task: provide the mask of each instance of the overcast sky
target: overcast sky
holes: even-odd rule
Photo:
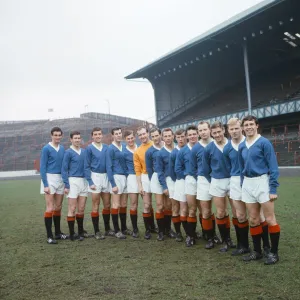
[[[88,111],[108,113],[108,100],[110,104],[110,112],[114,114],[153,121],[155,115],[153,89],[149,83],[125,81],[124,77],[180,45],[240,12],[260,2],[259,0],[119,0],[8,0],[0,0],[0,121],[13,120],[43,119],[49,117],[48,108],[54,108],[53,117],[77,117],[86,110],[85,106],[88,105]]]

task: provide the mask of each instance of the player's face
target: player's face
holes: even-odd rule
[[[208,140],[210,137],[210,129],[207,123],[202,124],[198,125],[198,133],[201,139],[206,140]]]
[[[113,134],[113,138],[115,142],[121,142],[122,140],[122,132],[120,128],[119,130],[115,130]]]
[[[237,139],[237,140],[241,138],[242,134],[242,128],[239,122],[238,122],[234,125],[228,125],[228,131],[232,139]]]
[[[73,138],[70,138],[71,142],[74,147],[80,147],[81,143],[81,136],[79,135],[74,135]]]
[[[189,143],[194,144],[198,141],[198,134],[196,130],[188,130],[187,133],[187,137],[189,141]]]
[[[130,147],[134,146],[135,142],[135,139],[133,134],[131,134],[125,138],[125,140],[128,146]]]
[[[151,138],[154,143],[155,144],[159,144],[161,141],[161,134],[157,131],[151,133]]]
[[[217,143],[222,142],[224,138],[225,130],[223,128],[219,127],[216,128],[212,129],[211,128],[211,133],[212,137],[216,140]]]
[[[182,148],[186,143],[186,139],[187,141],[185,133],[180,134],[182,135],[176,135],[176,140],[179,147]]]
[[[253,120],[249,121],[245,121],[243,125],[243,130],[244,130],[247,137],[251,137],[256,135],[258,130],[258,125],[254,122],[256,121]]]
[[[143,143],[147,143],[149,139],[149,134],[146,130],[146,129],[143,128],[137,132],[139,140]]]
[[[92,138],[95,143],[101,143],[102,139],[103,136],[102,131],[94,131],[92,135]]]
[[[54,131],[51,136],[52,140],[52,142],[56,144],[60,143],[60,142],[62,138],[62,133],[59,131]]]
[[[172,132],[173,131],[165,131],[163,134],[163,140],[166,146],[172,146],[174,140],[174,136]]]

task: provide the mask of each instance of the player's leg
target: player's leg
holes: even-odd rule
[[[205,246],[206,249],[210,249],[214,248],[214,240],[213,242],[214,235],[214,231],[212,215],[212,211],[211,209],[212,205],[212,201],[210,200],[201,200],[197,202],[199,202],[201,206],[203,227],[204,233],[206,235],[208,243],[207,241],[207,244]]]
[[[155,194],[156,206],[156,212],[155,216],[158,227],[159,232],[158,233],[157,240],[159,241],[163,241],[164,239],[165,226],[164,219],[164,195],[162,194]]]
[[[269,235],[268,224],[265,218],[262,207],[261,206],[260,213],[260,220],[262,227],[263,233],[262,233],[263,251],[264,256],[267,256],[270,252],[271,251],[270,248],[271,248],[269,239]]]
[[[129,193],[130,203],[130,216],[133,230],[132,235],[134,238],[138,238],[139,234],[139,232],[137,224],[137,218],[138,200],[138,193]]]
[[[244,257],[243,258],[244,261],[248,261],[261,259],[263,257],[262,252],[261,245],[262,227],[260,223],[260,204],[256,202],[257,203],[253,202],[254,203],[246,203],[249,218],[250,232],[253,243],[253,251],[248,255]]]
[[[165,196],[164,197],[164,219],[165,233],[168,237],[172,238],[176,238],[176,233],[171,229],[172,217],[172,201],[169,197]]]
[[[126,219],[127,221],[127,211],[128,195],[127,193],[123,193],[121,196],[120,203],[119,215],[121,224],[121,230],[123,234],[128,235],[132,235],[132,231],[127,228]]]
[[[184,229],[186,236],[187,238],[188,234],[188,227],[187,223],[188,213],[188,205],[186,201],[180,201],[180,217],[181,223]]]
[[[112,194],[111,196],[112,202],[112,206],[111,210],[112,220],[116,237],[122,239],[126,238],[126,236],[122,234],[122,233],[119,226],[119,220],[118,222],[119,217],[119,213],[121,198],[121,194]]]
[[[195,243],[196,229],[197,223],[197,219],[196,215],[197,207],[196,196],[194,195],[186,195],[188,210],[187,227],[188,235],[186,241],[186,246],[189,247],[193,246]]]
[[[100,193],[98,192],[92,192],[92,209],[91,216],[94,230],[95,236],[96,239],[99,240],[104,239],[104,237],[101,233],[99,227],[99,215],[100,197]]]
[[[104,224],[105,232],[105,236],[115,236],[115,234],[114,230],[112,230],[110,226],[111,208],[111,194],[107,192],[101,192],[101,197],[103,205],[102,214]]]
[[[197,232],[196,235],[198,239],[205,238],[203,239],[207,239],[207,238],[204,233],[202,220],[203,220],[202,212],[201,207],[200,201],[196,201],[198,211],[199,221],[201,228],[201,232]]]
[[[250,249],[249,248],[249,239],[248,235],[249,229],[249,223],[247,218],[246,205],[245,203],[240,200],[232,200],[232,205],[234,206],[236,214],[237,222],[237,227],[234,220],[233,221],[234,226],[236,226],[237,242],[238,242],[237,249],[232,252],[233,257],[234,256],[242,254],[249,253]]]
[[[67,239],[68,237],[67,235],[61,232],[61,215],[62,205],[64,196],[65,195],[56,193],[55,195],[54,193],[54,204],[53,217],[53,221],[55,229],[55,238],[58,239]],[[64,192],[62,191],[61,191],[62,193]]]
[[[78,198],[77,205],[77,209],[76,218],[78,229],[78,235],[82,236],[82,237],[87,237],[87,235],[85,236],[84,227],[83,225],[84,221],[84,214],[87,198],[86,196],[81,196],[81,194]]]
[[[152,209],[151,200],[152,195],[151,193],[147,193],[145,192],[142,198],[143,198],[143,207],[144,205],[143,212],[143,217],[146,231],[145,234],[145,239],[150,239],[151,237],[151,207]]]
[[[275,215],[274,208],[274,201],[268,201],[260,204],[263,210],[264,215],[268,224],[269,234],[270,234],[271,246],[271,251],[267,256],[265,263],[267,265],[274,264],[279,261],[278,251],[278,247],[280,236],[280,227],[277,222]]]
[[[176,235],[176,241],[178,242],[182,242],[183,240],[182,234],[181,231],[181,227],[180,210],[180,202],[176,200],[172,199],[171,198],[172,204],[172,221],[175,229]]]
[[[46,209],[44,215],[44,219],[47,236],[47,243],[50,244],[57,244],[57,243],[53,236],[52,229],[52,218],[54,207],[54,195],[52,194],[45,194]]]
[[[78,198],[70,198],[69,196],[68,201],[68,211],[67,220],[69,229],[70,237],[71,241],[75,241],[73,240],[77,239],[81,241],[84,239],[79,235],[75,235],[75,228],[74,230],[75,224],[75,216],[77,205]]]
[[[232,200],[229,196],[228,199],[231,208],[232,216],[232,223],[235,229],[237,244],[237,248],[239,248],[240,244],[239,238],[238,221],[236,212],[236,208],[233,202],[235,200]]]

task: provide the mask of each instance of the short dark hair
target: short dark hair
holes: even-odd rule
[[[74,135],[80,135],[80,132],[78,131],[71,131],[70,134],[70,138],[72,139]]]
[[[162,134],[163,136],[164,132],[166,132],[170,131],[172,134],[173,136],[174,134],[172,129],[168,127],[169,128],[165,128],[162,130]]]
[[[198,130],[196,126],[194,125],[190,125],[189,126],[188,125],[186,129],[186,133],[190,130],[196,130],[194,131],[198,132]]]
[[[62,132],[61,128],[57,127],[53,127],[51,130],[51,134],[52,136],[54,132],[60,132],[62,136],[63,134],[63,130]]]
[[[242,126],[243,126],[245,121],[255,121],[255,124],[258,125],[259,123],[258,124],[258,120],[255,116],[251,115],[249,115],[245,117],[242,119]]]
[[[94,127],[91,132],[92,137],[93,135],[93,133],[99,131],[101,131],[102,134],[102,129],[99,127]]]
[[[147,133],[149,132],[148,128],[145,126],[140,126],[137,128],[137,132],[141,131],[139,130],[145,129]]]
[[[210,123],[207,121],[201,121],[197,124],[199,125],[197,126],[207,124],[209,129],[211,128]]]
[[[223,126],[222,122],[218,121],[216,121],[211,125],[211,129],[215,129],[219,127],[219,128],[224,129],[224,124]]]
[[[160,134],[161,134],[161,130],[157,127],[154,127],[150,129],[150,134],[155,132],[158,131],[159,133]]]
[[[176,130],[175,135],[182,135],[182,134],[186,135],[186,130],[182,128],[180,128]]]
[[[134,134],[135,133],[131,130],[125,130],[124,133],[123,137],[126,138],[126,137],[132,135],[130,134]]]
[[[121,130],[121,128],[119,127],[114,127],[113,129],[112,127],[111,134],[113,135],[115,131]]]

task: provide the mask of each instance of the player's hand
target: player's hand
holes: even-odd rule
[[[65,188],[64,190],[64,194],[67,195],[69,194],[69,189]]]
[[[46,194],[50,194],[50,188],[48,187],[44,187],[44,193]]]
[[[165,196],[169,197],[169,193],[168,189],[165,189],[163,192]]]
[[[118,193],[118,187],[116,186],[117,187],[113,187],[112,190],[113,193],[116,194]]]
[[[270,201],[273,202],[273,201],[277,200],[277,194],[270,194],[269,197],[270,197]]]
[[[145,194],[145,192],[142,187],[139,187],[139,192],[141,196],[144,196]]]
[[[91,185],[90,188],[92,190],[96,190],[96,186],[95,185]]]

